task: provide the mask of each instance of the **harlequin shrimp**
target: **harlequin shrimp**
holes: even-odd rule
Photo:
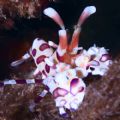
[[[81,47],[78,46],[79,40],[79,36],[81,31],[81,27],[86,19],[91,15],[96,12],[96,8],[93,6],[87,6],[83,11],[79,18],[72,37],[70,44],[68,44],[67,35],[67,33],[63,22],[60,16],[57,11],[56,11],[52,8],[48,8],[44,10],[44,14],[52,19],[59,25],[61,29],[58,31],[59,37],[59,43],[58,45],[51,41],[46,42],[45,40],[37,38],[34,40],[31,48],[29,53],[27,53],[19,60],[15,61],[11,63],[11,66],[18,66],[31,57],[33,58],[36,65],[36,69],[33,75],[33,79],[21,80],[11,80],[5,81],[2,83],[0,83],[0,87],[9,84],[23,84],[40,83],[45,85],[46,86],[42,93],[38,96],[30,106],[30,110],[34,110],[33,109],[38,102],[49,92],[52,94],[55,101],[57,107],[58,107],[60,115],[65,116],[67,115],[66,110],[67,109],[71,111],[76,110],[77,110],[79,106],[82,102],[84,98],[86,86],[82,78],[86,77],[90,72],[93,75],[99,75],[104,76],[107,71],[111,62],[108,52],[104,47],[96,47],[95,45],[86,50]]]

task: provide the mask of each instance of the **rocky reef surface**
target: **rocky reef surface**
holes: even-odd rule
[[[116,120],[120,119],[120,72],[119,74],[120,68],[120,56],[114,60],[113,63],[108,72],[104,77],[94,76],[90,76],[84,80],[86,82],[87,86],[86,93],[84,101],[76,112],[69,113],[70,117],[65,119],[72,120],[101,120]],[[3,120],[32,120],[48,120],[46,119],[53,120],[62,120],[65,118],[60,117],[58,113],[58,109],[55,106],[54,100],[53,99],[51,95],[49,94],[43,99],[41,101],[36,107],[34,112],[30,112],[29,110],[29,106],[31,102],[42,90],[43,86],[38,84],[34,85],[34,84],[30,85],[11,85],[3,87],[5,88],[0,88],[0,119]],[[28,61],[30,62],[25,63],[18,69],[11,72],[12,77],[16,78],[21,76],[24,78],[30,77],[34,69],[34,65],[33,61]],[[31,67],[27,67],[30,66],[31,64]]]

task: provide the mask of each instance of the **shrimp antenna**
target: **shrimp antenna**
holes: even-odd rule
[[[96,12],[96,10],[95,6],[88,6],[86,7],[85,8],[80,16],[77,24],[72,37],[72,40],[69,46],[69,50],[68,48],[69,52],[73,53],[71,54],[76,54],[78,50],[76,49],[77,50],[73,49],[78,47],[79,40],[79,36],[81,31],[81,26],[87,18],[91,15]]]
[[[89,6],[85,7],[85,8],[79,18],[77,25],[81,27],[81,26],[88,17],[96,12],[96,7],[94,6]]]
[[[61,29],[65,29],[64,23],[63,22],[60,16],[57,11],[50,7],[48,8],[46,8],[43,12],[45,15],[53,19],[61,28]]]

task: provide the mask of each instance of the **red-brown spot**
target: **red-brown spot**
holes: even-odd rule
[[[45,69],[48,74],[50,71],[50,65],[49,67],[46,63]]]
[[[39,56],[36,60],[36,63],[39,64],[42,62],[44,62],[44,59],[47,57],[44,55]]]
[[[90,61],[94,60],[96,56],[95,55],[91,55],[90,58],[90,60],[88,61]]]
[[[40,45],[39,49],[40,51],[44,51],[46,49],[51,47],[46,43],[42,43],[44,44]]]
[[[35,57],[37,51],[35,50],[37,49],[33,49],[32,51],[32,55]]]
[[[62,62],[63,60],[62,56],[59,55],[58,52],[56,52],[56,56],[58,60],[58,61]]]
[[[47,78],[47,75],[45,71],[43,69],[42,74],[45,75]]]

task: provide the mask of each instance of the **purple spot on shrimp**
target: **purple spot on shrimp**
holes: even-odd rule
[[[100,59],[101,62],[106,62],[104,61],[110,60],[110,58],[109,54],[103,54],[101,58]]]
[[[78,78],[74,78],[74,80],[73,78],[70,84],[70,92],[72,95],[76,95],[79,91],[79,85],[78,87],[79,82],[80,82]]]
[[[26,80],[22,79],[20,80],[16,80],[16,83],[19,84],[26,84],[27,83]]]
[[[49,91],[49,87],[47,86],[45,86],[45,90]]]
[[[33,49],[32,51],[32,55],[35,57],[37,51],[35,50],[37,49]]]
[[[87,65],[86,68],[86,70],[88,70],[90,66],[91,65]]]
[[[42,62],[44,62],[44,59],[47,57],[44,55],[39,56],[36,60],[36,63],[39,64]]]
[[[39,50],[41,51],[45,51],[43,50],[47,49],[51,47],[46,43],[42,43],[44,44],[40,45]]]
[[[47,78],[47,75],[45,71],[43,69],[42,74],[45,75]]]
[[[35,79],[35,83],[37,83],[41,84],[43,80],[41,79]]]
[[[50,65],[49,67],[46,63],[45,68],[46,72],[49,73],[50,71]]]
[[[75,79],[72,79],[70,86],[73,87],[74,87],[78,84],[79,80],[78,78],[73,78]]]
[[[56,88],[53,92],[54,99],[55,98],[62,96],[64,96],[69,93],[68,92],[66,89],[60,88]]]
[[[80,87],[79,90],[79,92],[83,92],[85,88],[84,87]]]
[[[91,55],[90,58],[90,60],[88,61],[90,61],[94,60],[96,56],[95,55]]]

